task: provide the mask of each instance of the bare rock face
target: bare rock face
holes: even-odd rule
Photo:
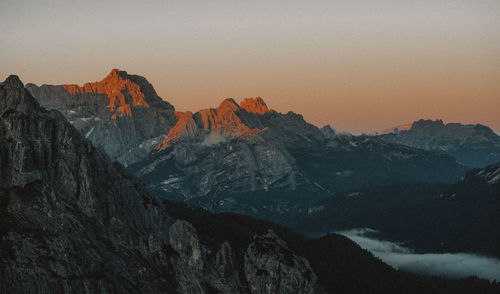
[[[170,245],[176,253],[172,258],[172,263],[175,270],[175,276],[179,286],[179,293],[212,293],[209,291],[215,291],[218,293],[247,293],[244,285],[239,278],[238,269],[235,265],[235,256],[233,255],[231,247],[227,241],[222,244],[220,249],[214,254],[200,243],[196,230],[189,222],[178,220],[172,226],[170,232]]]
[[[263,99],[261,97],[258,97],[254,98],[244,98],[244,100],[240,103],[240,107],[250,113],[252,113],[263,114],[271,110],[267,107],[267,106]]]
[[[169,217],[162,201],[150,194],[142,183],[127,173],[121,164],[112,162],[103,152],[93,146],[57,110],[48,111],[41,107],[16,76],[10,76],[0,87],[0,253],[0,293],[252,293],[266,293],[248,289],[248,285],[255,280],[252,272],[245,276],[241,263],[227,241],[215,249],[201,243],[195,228],[189,222]],[[289,251],[286,257],[298,261],[278,273],[283,281],[296,280],[304,261]],[[286,282],[297,287],[298,293],[307,293],[309,284]],[[268,245],[281,248],[283,242],[276,237]],[[259,265],[267,262],[252,254],[252,260]],[[273,255],[275,262],[289,262],[280,255]]]
[[[44,110],[25,88],[16,76],[10,76],[0,87],[0,206],[1,230],[0,246],[2,253],[0,272],[0,293],[99,292],[145,292],[158,293],[170,286],[167,281],[170,272],[164,246],[168,241],[168,216],[159,200],[149,195],[144,185],[128,174],[121,165],[111,163],[106,155],[95,148],[58,112]],[[137,269],[137,264],[142,264],[142,270]]]
[[[309,265],[308,261],[293,254],[288,248],[284,241],[279,238],[271,229],[268,233],[262,236],[255,236],[253,241],[248,248],[245,257],[245,274],[248,281],[251,293],[299,293],[303,294],[310,293],[314,293],[317,286],[317,278]]]
[[[324,136],[328,139],[334,138],[336,135],[335,129],[334,129],[329,125],[325,125],[320,129]]]
[[[281,187],[294,190],[301,176],[292,157],[287,150],[287,146],[299,142],[310,142],[321,139],[321,132],[316,128],[305,123],[300,115],[289,114],[283,115],[267,110],[264,115],[250,107],[254,104],[265,107],[264,100],[258,99],[245,99],[242,103],[248,110],[241,107],[232,99],[225,99],[216,109],[207,109],[194,113],[176,113],[178,120],[163,142],[157,145],[155,151],[143,161],[130,167],[132,171],[147,183],[156,192],[169,198],[173,195],[183,195],[183,200],[208,195],[217,191],[232,192],[267,190]],[[314,133],[311,140],[308,132]],[[306,133],[302,134],[304,124]],[[268,125],[275,125],[270,129]]]
[[[32,84],[27,85],[28,90],[36,98],[42,106],[48,109],[57,109],[88,139],[96,146],[103,149],[112,159],[120,162],[126,166],[141,159],[147,155],[155,145],[162,141],[177,120],[173,106],[159,97],[152,86],[145,78],[114,69],[100,82],[87,83],[82,86],[74,85],[63,85],[59,86],[43,85],[39,87]]]

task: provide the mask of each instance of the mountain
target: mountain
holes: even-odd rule
[[[411,124],[411,128],[397,132],[380,135],[380,138],[386,141],[437,152],[447,154],[454,157],[461,163],[470,167],[483,167],[500,161],[500,137],[496,134],[488,127],[480,124],[470,125],[463,125],[459,123],[450,123],[444,124],[442,120],[424,120],[422,119]]]
[[[234,252],[246,249],[247,240],[256,235],[261,235],[270,229],[275,232],[288,244],[289,248],[307,259],[317,275],[318,281],[328,293],[451,293],[497,293],[500,289],[500,284],[472,278],[460,280],[451,280],[418,276],[395,270],[382,262],[367,251],[363,250],[351,240],[336,234],[330,234],[321,238],[313,239],[305,238],[290,230],[275,224],[271,224],[263,220],[257,220],[247,216],[228,213],[222,213],[214,214],[207,211],[184,203],[165,201],[166,207],[173,216],[185,219],[194,224],[198,229],[198,233],[201,241],[206,244],[219,244],[228,239],[232,241]]]
[[[57,109],[87,138],[96,146],[103,149],[111,159],[119,161],[126,166],[139,160],[146,156],[156,144],[162,141],[165,136],[176,122],[173,106],[159,97],[153,87],[145,78],[135,75],[130,75],[124,71],[114,69],[100,82],[87,83],[82,86],[74,85],[43,85],[39,87],[33,84],[27,84],[26,87],[31,94],[36,97],[41,105],[48,109]]]
[[[226,242],[217,247],[210,248],[200,243],[194,227],[186,221],[170,217],[162,201],[149,193],[144,185],[128,173],[120,163],[112,163],[104,153],[94,147],[57,111],[48,111],[41,107],[16,76],[10,76],[0,87],[0,220],[0,245],[2,257],[0,271],[0,293],[87,293],[92,292],[111,293],[163,293],[167,292],[194,293],[264,293],[265,284],[272,282],[276,293],[284,293],[293,288],[303,293],[314,293],[318,287],[317,277],[306,260],[288,249],[286,243],[271,231],[247,241],[245,251],[238,256],[233,255],[230,243]]]
[[[366,227],[380,231],[384,238],[399,242],[403,242],[420,253],[435,252],[439,253],[458,252],[480,253],[500,257],[500,217],[498,213],[500,209],[500,163],[481,169],[470,170],[460,181],[452,185],[421,184],[395,185],[377,188],[359,189],[340,194],[330,199],[312,205],[285,221],[286,225],[306,234],[310,234]]]
[[[271,218],[293,211],[329,197],[333,194],[365,186],[380,186],[397,183],[433,182],[442,183],[451,183],[459,179],[467,170],[451,157],[384,141],[374,137],[337,134],[330,126],[320,129],[304,120],[303,116],[292,112],[279,113],[271,109],[262,98],[245,98],[240,104],[231,98],[223,100],[216,108],[203,109],[197,112],[178,112],[169,104],[157,96],[152,86],[142,77],[130,75],[123,71],[114,70],[100,82],[86,84],[82,87],[74,85],[27,87],[43,106],[61,111],[80,132],[108,154],[111,159],[119,161],[149,186],[152,192],[167,199],[189,202],[213,211],[230,211]]]
[[[164,201],[150,194],[145,186],[126,171],[120,163],[112,162],[107,155],[93,145],[57,111],[43,109],[24,87],[17,76],[9,76],[0,86],[0,293],[255,293],[365,293],[373,291],[388,293],[493,293],[498,290],[498,286],[479,279],[453,280],[425,278],[395,271],[344,237],[335,235],[315,240],[309,240],[287,229],[269,223],[231,214],[214,215],[202,210]]]
[[[454,182],[467,171],[450,157],[401,145],[388,143],[374,137],[338,135],[331,129],[325,128],[321,130],[305,121],[302,116],[291,112],[284,114],[268,109],[262,98],[247,98],[239,104],[233,99],[226,99],[217,108],[201,110],[195,113],[176,113],[178,120],[163,142],[156,146],[155,150],[143,160],[129,166],[128,169],[144,181],[153,192],[168,199],[185,201],[213,211],[230,211],[274,219],[280,215],[329,197],[335,193],[363,186],[380,186],[394,183],[419,182]]]

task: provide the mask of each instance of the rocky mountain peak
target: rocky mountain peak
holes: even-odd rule
[[[23,84],[17,75],[10,75],[2,84],[5,86],[3,87],[14,88],[23,88],[24,86]]]
[[[426,119],[420,119],[420,120],[413,122],[412,126],[411,127],[412,130],[422,129],[439,128],[444,127],[445,125],[442,119],[437,119],[433,121],[434,120]]]
[[[224,137],[231,138],[247,138],[253,136],[261,130],[247,125],[240,116],[240,107],[233,98],[227,98],[222,101],[217,108],[202,109],[194,114],[190,112],[176,112],[177,122],[175,126],[170,131],[165,139],[154,148],[158,151],[164,150],[176,142],[187,139],[192,141],[195,140],[202,142],[205,137],[213,136],[217,137],[217,142],[224,141]]]
[[[325,137],[325,138],[329,139],[335,137],[336,134],[335,129],[332,128],[331,125],[324,125],[320,130],[323,134]]]
[[[233,98],[226,98],[221,102],[217,108],[218,111],[235,111],[240,109],[239,105],[236,102]]]
[[[183,138],[193,137],[199,134],[199,130],[193,116],[192,112],[189,111],[185,112],[177,112],[176,110],[175,115],[177,118],[177,122],[175,126],[170,130],[166,138],[159,144],[155,146],[155,150],[163,150],[172,145],[171,144],[180,140]]]
[[[102,148],[114,160],[119,160],[123,165],[128,165],[139,160],[149,154],[153,147],[163,140],[178,119],[173,106],[159,97],[151,84],[143,77],[131,74],[114,68],[105,78],[98,82],[85,83],[82,87],[75,84],[67,85],[43,85],[39,87],[30,83],[26,87],[42,106],[48,109],[57,109],[87,138],[91,140],[95,146]]]
[[[114,69],[112,69],[108,75],[107,77],[118,76],[119,73],[122,72],[126,74],[128,73],[126,71],[122,71],[116,68]]]
[[[111,113],[111,118],[115,120],[117,116],[132,116],[132,111],[131,106],[136,106],[149,107],[149,105],[146,101],[140,85],[127,78],[128,74],[124,71],[120,71],[117,69],[113,69],[104,79],[99,82],[85,83],[82,87],[75,84],[63,85],[62,86],[67,92],[74,95],[77,94],[83,94],[96,93],[105,95],[110,99],[107,107]]]
[[[267,106],[263,99],[261,97],[258,97],[254,98],[244,98],[244,100],[240,103],[240,107],[250,113],[252,113],[263,114],[271,110],[267,107]]]
[[[0,100],[0,112],[2,113],[10,109],[14,109],[22,112],[29,115],[33,109],[39,108],[38,102],[30,97],[27,97],[26,93],[27,94],[23,84],[17,75],[10,75],[4,82],[0,84],[3,88],[5,92],[4,91],[5,99]]]

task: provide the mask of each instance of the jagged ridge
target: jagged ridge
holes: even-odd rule
[[[145,157],[153,148],[157,144],[163,140],[165,136],[175,124],[177,119],[174,113],[174,107],[159,97],[152,86],[145,78],[114,69],[101,82],[86,83],[81,87],[77,85],[65,85],[59,86],[43,85],[39,87],[32,84],[27,85],[28,90],[37,98],[41,105],[49,109],[59,109],[69,121],[96,146],[103,149],[112,159],[128,165]]]
[[[315,275],[307,262],[290,252],[287,261],[293,263],[287,271],[275,271],[275,265],[285,261],[279,252],[263,252],[258,257],[253,254],[254,243],[250,242],[248,251],[252,266],[243,270],[227,242],[215,249],[215,256],[210,255],[210,250],[199,241],[195,228],[188,222],[169,218],[163,203],[148,192],[144,185],[128,174],[120,164],[111,162],[106,155],[94,147],[56,110],[47,111],[38,104],[16,76],[10,76],[0,87],[0,244],[2,258],[0,262],[0,293],[86,293],[90,292],[113,293],[207,293],[214,291],[221,293],[263,293],[260,289],[248,289],[248,281],[263,285],[272,277],[280,281],[276,289],[277,294],[293,287],[304,293],[314,293],[317,286]],[[272,246],[283,248],[287,245],[273,234]]]

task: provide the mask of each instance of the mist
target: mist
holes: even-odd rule
[[[376,238],[378,232],[368,228],[357,229],[335,232],[350,239],[358,244],[362,248],[370,251],[384,262],[396,269],[417,274],[432,276],[439,276],[451,278],[464,278],[474,276],[492,281],[496,280],[500,282],[500,259],[467,253],[435,253],[417,254],[402,244],[383,240]]]
[[[225,137],[222,135],[218,133],[212,132],[207,136],[201,144],[203,146],[210,146],[219,144],[227,141]]]

